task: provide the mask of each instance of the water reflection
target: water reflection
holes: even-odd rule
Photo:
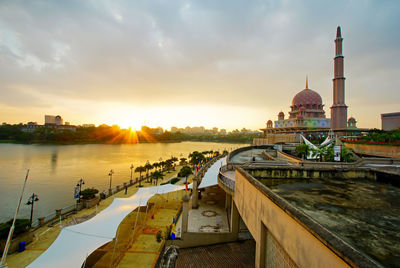
[[[51,154],[51,172],[52,174],[56,174],[56,170],[58,157],[58,147],[54,147]]]

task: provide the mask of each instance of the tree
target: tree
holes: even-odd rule
[[[161,161],[159,164],[161,165],[162,170],[160,171],[164,171],[165,165],[166,167],[166,162],[165,161]]]
[[[150,176],[152,180],[155,180],[156,187],[158,183],[158,179],[163,179],[164,175],[159,171],[155,171],[150,175],[152,176]]]
[[[320,161],[322,161],[322,157],[323,159],[327,154],[327,147],[323,147],[321,148],[315,147],[317,148],[310,148],[311,153],[312,151],[313,156],[314,156]]]
[[[198,152],[199,151],[195,151],[190,154],[189,153],[190,163],[194,165],[198,165],[200,163],[204,160],[205,160],[205,158],[203,154]]]
[[[148,183],[149,174],[149,170],[153,169],[153,165],[150,164],[149,161],[147,161],[144,167],[145,167],[146,171],[146,177]]]
[[[92,188],[88,188],[86,189],[81,191],[80,194],[82,195],[82,199],[91,199],[95,197],[95,196],[99,191],[96,189]]]
[[[306,159],[309,152],[309,148],[308,145],[304,144],[299,144],[301,145],[296,146],[295,151],[298,156],[303,158]]]
[[[145,172],[146,170],[146,168],[142,166],[138,166],[137,168],[136,166],[135,172],[139,172],[139,187],[141,187],[142,172]]]
[[[342,147],[341,154],[341,160],[345,162],[347,162],[351,161],[353,157],[353,153],[352,153],[351,149],[345,148],[347,147]]]
[[[179,161],[177,160],[179,159],[175,157],[171,157],[171,159],[173,166],[173,170],[175,170],[175,162]]]
[[[157,171],[157,167],[158,169],[161,165],[157,162],[156,162],[152,164],[154,165],[153,166],[156,171]]]
[[[187,179],[192,173],[193,175],[193,172],[191,168],[192,167],[187,166],[183,166],[181,170],[179,171],[178,176],[181,177],[185,177],[185,184],[187,183]]]
[[[187,159],[185,158],[180,158],[180,165],[184,165],[185,164]]]
[[[173,160],[172,159],[168,159],[165,161],[165,165],[168,171],[172,168],[173,162]]]

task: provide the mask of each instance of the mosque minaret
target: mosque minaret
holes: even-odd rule
[[[335,42],[335,50],[336,54],[334,60],[334,67],[333,90],[333,104],[331,108],[331,127],[333,130],[346,129],[347,123],[347,107],[345,103],[345,88],[344,65],[344,57],[342,53],[342,45],[343,39],[341,35],[341,27],[337,27],[337,32]]]

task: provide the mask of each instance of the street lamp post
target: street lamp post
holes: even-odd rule
[[[112,176],[114,173],[113,169],[111,169],[108,175],[110,176],[110,183],[109,190],[111,193],[112,189],[111,191],[112,187],[111,189],[112,185]]]
[[[25,204],[27,205],[31,205],[30,223],[30,227],[32,226],[33,210],[34,206],[34,202],[39,201],[39,199],[37,195],[33,193],[32,196],[30,196],[27,203]]]
[[[78,182],[76,186],[79,187],[79,192],[78,203],[80,203],[81,197],[81,188],[83,184],[85,184],[84,180],[81,178]]]
[[[134,168],[133,164],[131,164],[130,169],[130,181],[132,181],[133,168]]]

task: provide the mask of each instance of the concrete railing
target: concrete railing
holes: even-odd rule
[[[224,174],[224,172],[229,171],[233,171],[235,170],[235,166],[232,164],[227,164],[229,165],[225,165],[220,168],[218,176],[218,182],[221,187],[227,192],[230,194],[232,194],[234,193],[235,185],[235,181],[231,179]],[[221,185],[222,183],[222,187]]]

